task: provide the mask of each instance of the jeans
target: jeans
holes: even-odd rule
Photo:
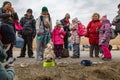
[[[79,44],[74,43],[73,46],[73,56],[79,57],[80,55],[80,49]]]
[[[40,57],[43,58],[43,53],[46,45],[43,44],[44,42],[43,36],[40,36],[43,38],[39,39],[36,39],[36,42],[37,46],[36,50],[37,56],[36,54],[38,60]]]

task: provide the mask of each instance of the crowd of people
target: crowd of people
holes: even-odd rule
[[[113,19],[112,23],[107,19],[107,15],[105,15],[102,17],[101,18],[99,13],[95,13],[92,15],[92,19],[88,24],[86,28],[84,26],[76,17],[73,19],[71,24],[69,20],[70,18],[70,14],[68,13],[65,14],[64,18],[60,20],[56,20],[56,24],[54,28],[52,25],[52,21],[48,8],[44,6],[41,11],[41,15],[35,21],[33,14],[32,15],[33,11],[32,9],[27,9],[26,13],[20,20],[20,25],[22,26],[22,30],[21,31],[17,31],[19,37],[20,35],[24,40],[24,45],[22,49],[21,48],[20,56],[16,57],[19,58],[24,58],[26,55],[26,50],[27,48],[28,57],[30,58],[34,58],[33,48],[32,47],[33,40],[36,36],[36,45],[37,43],[36,49],[37,59],[40,60],[38,59],[42,60],[43,58],[43,54],[47,44],[51,41],[53,42],[54,49],[53,49],[56,56],[56,58],[62,59],[63,49],[69,50],[68,49],[68,45],[69,43],[72,44],[73,50],[73,56],[70,57],[73,58],[79,58],[80,56],[80,49],[79,44],[80,46],[80,40],[81,36],[84,36],[89,38],[90,49],[89,54],[89,55],[92,59],[94,56],[95,55],[98,59],[100,50],[103,54],[105,56],[101,59],[105,61],[109,61],[113,58],[112,57],[109,47],[109,42],[111,38],[111,26],[114,25],[116,26],[115,31],[116,34],[120,33],[120,3],[118,6],[118,15]],[[13,80],[14,75],[14,71],[13,64],[7,64],[7,67],[3,67],[2,63],[2,61],[3,63],[5,58],[7,62],[12,56],[13,58],[13,47],[15,44],[16,40],[16,36],[15,21],[19,21],[18,15],[17,14],[12,6],[11,2],[7,1],[5,1],[0,9],[0,72],[1,80]]]

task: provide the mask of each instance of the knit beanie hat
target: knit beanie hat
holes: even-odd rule
[[[47,11],[48,13],[48,9],[45,5],[43,8],[42,6],[42,12]]]
[[[103,21],[107,20],[107,15],[105,15],[100,19]]]
[[[70,14],[68,13],[66,13],[65,18],[68,17],[70,18]]]
[[[75,22],[78,23],[78,18],[74,18],[75,19],[71,20]]]
[[[27,12],[32,13],[33,12],[32,9],[27,9]]]
[[[56,26],[60,24],[61,24],[60,20],[56,20]]]

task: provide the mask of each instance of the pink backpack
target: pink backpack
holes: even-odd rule
[[[18,20],[14,21],[15,28],[17,31],[21,31],[22,29],[22,27],[18,21],[16,21]]]
[[[82,26],[81,22],[79,25],[78,23],[78,31],[77,31],[79,36],[86,36],[87,34],[87,30],[83,24]]]

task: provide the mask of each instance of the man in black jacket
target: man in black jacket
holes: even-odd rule
[[[25,57],[26,53],[25,55],[26,49],[26,44],[28,48],[28,57],[30,58],[34,58],[33,55],[32,44],[34,36],[35,38],[36,32],[36,27],[35,26],[36,22],[32,14],[32,9],[28,9],[27,12],[24,17],[21,18],[20,23],[23,28],[22,32],[20,33],[22,36],[24,40],[24,46],[21,50],[21,52],[20,56],[17,57],[20,58]]]

